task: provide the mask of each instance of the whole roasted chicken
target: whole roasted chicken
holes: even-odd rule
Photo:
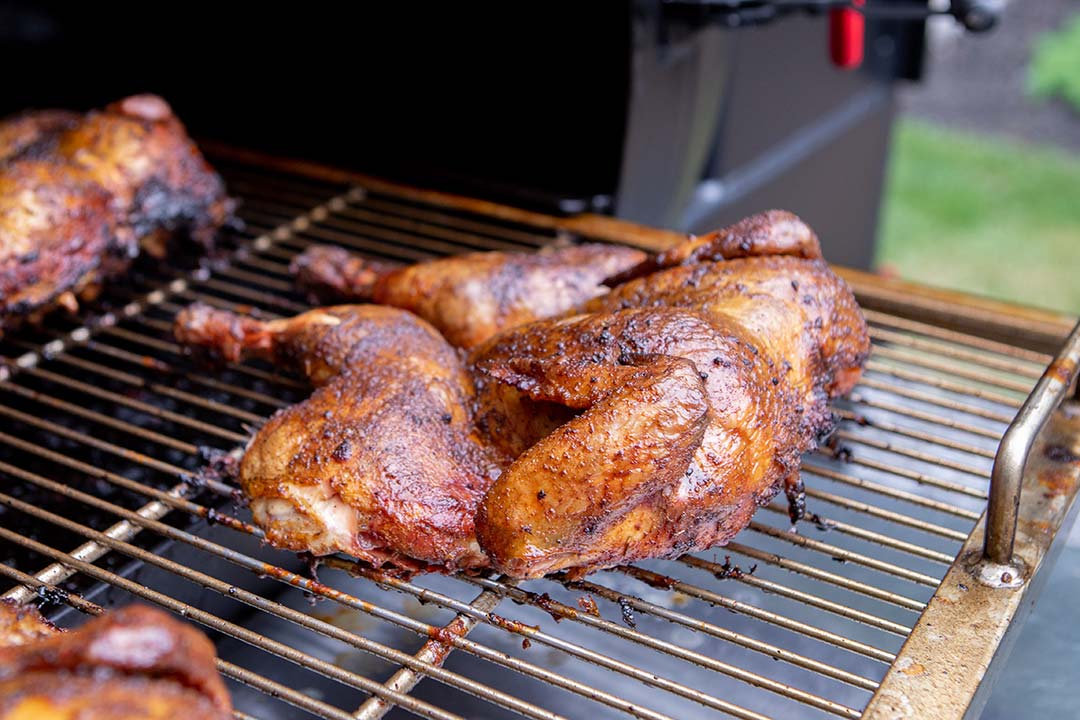
[[[75,631],[63,632],[46,622],[35,610],[0,602],[0,720],[226,720],[232,717],[230,698],[216,669],[214,647],[204,635],[160,611],[141,606],[130,606],[91,620]]]
[[[621,268],[607,293],[596,279],[583,300],[558,316],[548,296],[541,299],[523,325],[487,308],[528,301],[495,285],[486,289],[478,322],[470,324],[467,298],[455,295],[473,266],[479,277],[518,261],[467,255],[451,263],[414,266],[439,292],[417,296],[457,299],[459,343],[473,348],[464,364],[430,326],[406,312],[364,305],[328,308],[265,323],[198,306],[179,315],[174,331],[182,344],[212,349],[230,360],[249,352],[302,370],[319,388],[311,399],[278,414],[251,440],[239,474],[258,521],[276,545],[321,553],[341,550],[378,564],[386,561],[412,568],[475,568],[490,563],[508,575],[528,579],[564,569],[574,574],[650,557],[669,557],[723,543],[745,526],[756,508],[784,488],[797,495],[799,459],[833,423],[826,402],[856,383],[869,348],[867,328],[850,291],[821,259],[818,241],[806,225],[790,213],[770,212]],[[435,278],[442,267],[454,278],[443,286]]]
[[[141,250],[162,258],[171,239],[189,238],[205,251],[212,246],[215,231],[230,218],[234,204],[225,195],[223,183],[203,158],[164,99],[151,95],[137,95],[84,115],[62,111],[30,112],[0,121],[0,333],[27,319],[35,319],[59,305],[74,309],[78,299],[93,296],[103,282],[124,272]]]
[[[291,263],[299,284],[318,302],[371,302],[407,309],[433,324],[454,346],[472,348],[502,329],[557,315],[607,291],[602,281],[646,262],[646,253],[620,245],[585,244],[530,252],[479,252],[437,259],[406,266],[364,258],[334,246],[312,246]]]

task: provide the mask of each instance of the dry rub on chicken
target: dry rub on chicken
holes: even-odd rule
[[[724,543],[747,524],[755,509],[784,489],[797,496],[799,459],[833,424],[827,401],[854,386],[869,348],[866,325],[849,289],[823,262],[816,236],[794,215],[773,211],[616,270],[623,281],[604,294],[597,281],[572,311],[522,324],[491,309],[528,301],[497,284],[488,288],[474,323],[467,300],[444,288],[457,307],[453,337],[472,351],[465,366],[427,324],[401,311],[364,306],[329,308],[266,324],[197,306],[178,317],[175,333],[182,344],[213,349],[233,360],[246,351],[301,369],[320,387],[312,398],[279,414],[256,435],[241,464],[241,483],[256,505],[256,518],[277,545],[319,553],[343,550],[370,561],[451,569],[492,565],[513,577],[536,577],[563,569],[577,573],[650,557],[670,557]],[[434,286],[459,289],[473,267],[478,278],[517,262],[498,254],[413,266],[433,278],[444,267],[454,281]],[[557,314],[545,295],[531,317]]]
[[[124,272],[141,250],[160,258],[173,238],[189,238],[205,250],[211,247],[215,231],[230,218],[233,204],[226,196],[221,178],[209,167],[166,102],[153,95],[136,95],[84,115],[62,111],[32,111],[0,121],[0,334],[27,319],[36,319],[57,306],[74,308],[78,298],[93,296],[103,282]]]
[[[158,610],[140,606],[130,606],[89,621],[77,630],[64,633],[46,622],[35,610],[0,601],[0,720],[226,720],[232,717],[231,703],[223,682],[216,669],[214,647],[204,635]]]

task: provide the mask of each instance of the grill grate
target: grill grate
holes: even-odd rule
[[[231,453],[268,414],[305,396],[305,386],[256,361],[206,375],[185,363],[168,333],[173,313],[193,300],[274,317],[307,309],[287,275],[288,259],[311,243],[332,242],[376,256],[406,261],[473,250],[534,248],[560,239],[561,232],[396,195],[233,163],[220,163],[231,189],[242,198],[246,228],[227,237],[227,259],[211,272],[149,269],[75,320],[60,318],[0,341],[7,364],[0,369],[0,476],[0,558],[10,597],[28,601],[36,590],[68,625],[106,605],[138,599],[161,605],[210,629],[242,717],[279,717],[368,718],[411,713],[424,717],[693,717],[708,709],[736,717],[859,717],[985,507],[990,469],[1000,436],[1047,363],[1049,356],[883,313],[867,311],[875,349],[863,383],[837,410],[841,421],[833,442],[803,463],[811,520],[789,533],[785,506],[774,502],[732,544],[714,551],[597,573],[580,582],[555,578],[519,583],[491,577],[421,576],[408,582],[331,557],[312,580],[302,559],[264,546],[226,481],[192,476],[213,452]]]

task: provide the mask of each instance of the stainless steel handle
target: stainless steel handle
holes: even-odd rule
[[[995,458],[991,478],[984,548],[984,556],[987,561],[1003,566],[1012,564],[1022,481],[1029,454],[1036,438],[1075,380],[1080,362],[1080,322],[1078,322],[1066,340],[1058,355],[1050,364],[1004,434]]]

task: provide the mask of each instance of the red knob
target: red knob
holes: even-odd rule
[[[841,69],[853,69],[861,65],[864,54],[864,39],[865,21],[861,12],[857,9],[864,5],[865,0],[852,0],[853,8],[842,8],[830,10],[829,17],[829,49],[832,62]]]

